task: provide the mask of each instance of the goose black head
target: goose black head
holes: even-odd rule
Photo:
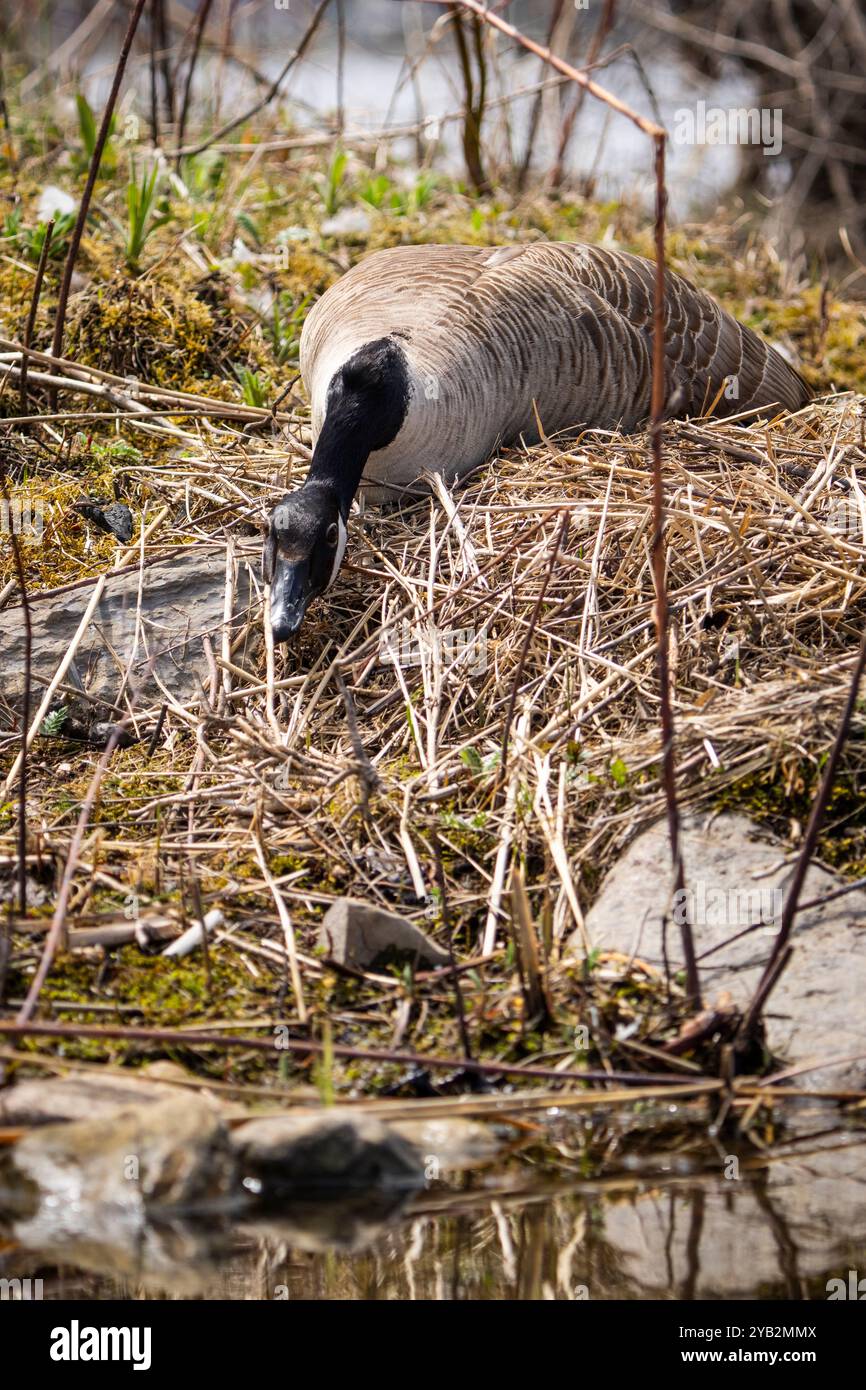
[[[406,357],[396,335],[362,345],[333,375],[328,386],[326,410],[307,479],[301,488],[281,499],[271,514],[264,548],[263,577],[270,586],[271,619],[274,641],[285,642],[300,626],[308,603],[332,584],[341,566],[347,538],[346,521],[369,454],[385,448],[396,438],[406,415],[410,391]]]
[[[284,643],[298,630],[310,601],[329,587],[339,571],[346,545],[347,527],[339,509],[337,498],[330,488],[308,482],[304,487],[284,497],[274,509],[270,517],[263,552],[263,577],[270,586],[270,612],[274,642]]]

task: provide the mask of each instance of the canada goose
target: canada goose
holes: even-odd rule
[[[333,583],[344,557],[349,509],[364,476],[365,497],[375,502],[397,498],[430,471],[452,481],[510,442],[538,442],[538,420],[547,434],[587,427],[634,429],[650,412],[654,263],[633,255],[580,244],[538,243],[490,249],[456,245],[415,245],[379,251],[365,258],[322,296],[305,319],[300,348],[301,372],[311,401],[314,450],[307,480],[273,508],[265,541],[263,571],[269,585],[273,639],[284,642],[299,627],[309,601]],[[666,353],[669,414],[684,416],[704,411],[730,378],[714,408],[721,417],[761,405],[798,409],[810,398],[806,383],[781,355],[686,280],[670,272],[666,279]]]

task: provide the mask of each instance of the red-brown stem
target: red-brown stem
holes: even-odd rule
[[[84,1025],[0,1020],[0,1036],[38,1036],[164,1043],[194,1048],[207,1045],[235,1050],[242,1049],[268,1053],[288,1051],[297,1054],[323,1053],[326,1045],[311,1039],[281,1039],[277,1045],[273,1037],[262,1038],[221,1034],[208,1031],[158,1028]],[[666,1084],[683,1086],[683,1073],[621,1073],[602,1071],[560,1070],[550,1067],[479,1061],[458,1056],[445,1057],[382,1049],[364,1049],[335,1043],[331,1050],[335,1056],[379,1063],[390,1063],[434,1069],[468,1070],[493,1076],[511,1075],[560,1081],[594,1081],[627,1085]],[[694,1089],[720,1089],[721,1083],[709,1078],[695,1076]]]
[[[564,75],[572,79],[612,109],[627,117],[645,133],[657,139],[666,135],[664,128],[636,112],[627,104],[592,80],[583,72],[521,33],[517,28],[494,12],[485,8],[475,0],[422,0],[422,2],[451,7],[457,3],[531,52],[535,54]]]
[[[663,779],[674,873],[674,891],[683,903],[684,873],[680,844],[680,829],[676,794],[673,731],[668,654],[668,626],[664,540],[664,504],[661,437],[665,402],[665,205],[665,128],[644,117],[561,58],[526,37],[511,24],[473,0],[453,0],[548,63],[612,109],[629,118],[655,142],[656,209],[655,232],[656,263],[653,326],[652,384],[650,440],[653,488],[653,517],[654,529],[652,551],[658,667],[660,687]],[[691,927],[686,913],[681,930],[688,996],[694,1008],[700,1006],[700,987]],[[443,0],[424,0],[428,3],[439,3]]]
[[[654,587],[662,747],[662,770],[673,870],[674,895],[681,906],[685,907],[684,872],[680,841],[680,826],[676,789],[673,721],[668,653],[668,613],[664,535],[664,489],[662,465],[662,429],[666,397],[665,372],[665,227],[666,205],[665,174],[665,137],[659,134],[655,139],[656,212],[655,225],[655,246],[656,260],[653,314],[652,386],[650,435],[653,508],[652,567]],[[700,1007],[700,985],[692,932],[687,911],[683,911],[681,934],[688,998],[693,1007]]]

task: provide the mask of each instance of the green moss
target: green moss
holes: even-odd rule
[[[780,765],[742,779],[721,793],[716,803],[720,809],[741,811],[782,838],[799,840],[806,825],[819,784],[820,770],[812,764],[798,763],[789,766]],[[862,775],[854,771],[845,771],[837,779],[831,792],[817,848],[818,857],[845,875],[859,877],[866,875],[866,792]]]
[[[209,974],[201,951],[180,960],[158,956],[147,957],[133,946],[113,952],[106,968],[92,957],[78,953],[59,956],[41,993],[44,1004],[52,1006],[49,1016],[57,1021],[96,1026],[120,1023],[166,1029],[187,1027],[194,1021],[242,1019],[272,1012],[273,983],[265,978],[258,987],[242,968],[233,953],[211,953]],[[114,1060],[136,1065],[145,1060],[153,1060],[154,1050],[171,1054],[182,1049],[87,1038],[63,1040],[62,1055],[85,1060]],[[269,1058],[257,1055],[243,1059],[248,1079],[268,1071]],[[57,1050],[57,1040],[33,1038],[21,1042],[30,1051],[53,1053]],[[13,969],[10,979],[10,996],[25,991],[30,980]],[[233,1064],[238,1061],[229,1054],[228,1061]],[[116,1004],[116,1012],[104,1006]],[[87,1005],[100,1005],[90,1011]]]
[[[191,284],[173,268],[170,275],[138,280],[119,270],[96,282],[78,297],[69,325],[67,351],[79,361],[124,376],[132,376],[163,386],[201,392],[215,376],[225,388],[234,362],[254,368],[264,362],[254,350],[258,339],[249,337],[249,328],[231,309],[224,286],[214,274]],[[237,388],[233,386],[231,394],[237,399]]]

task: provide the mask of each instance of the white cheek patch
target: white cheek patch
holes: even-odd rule
[[[348,534],[346,526],[342,519],[339,515],[337,520],[338,530],[338,539],[335,551],[333,566],[326,588],[330,588],[337,576],[341,566],[347,543]]]

